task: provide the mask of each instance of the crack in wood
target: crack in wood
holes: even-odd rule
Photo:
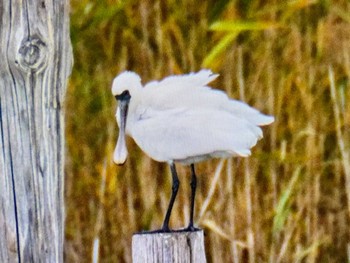
[[[188,248],[190,256],[191,261],[193,257],[192,252],[192,248],[191,239],[189,235],[187,235],[186,238]]]
[[[18,212],[17,203],[17,199],[15,181],[15,176],[13,166],[13,161],[12,156],[11,145],[9,145],[10,169],[11,173],[12,187],[13,198],[14,208],[15,217],[16,235],[17,254],[17,255],[19,263],[21,262],[21,258],[20,241],[19,230],[20,232],[19,225]]]

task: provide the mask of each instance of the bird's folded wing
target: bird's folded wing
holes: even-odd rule
[[[134,124],[131,131],[131,135],[142,150],[147,153],[150,157],[158,161],[163,161],[180,160],[192,157],[211,154],[217,152],[224,152],[233,155],[246,156],[250,155],[250,148],[253,147],[262,136],[262,130],[257,126],[242,119],[238,118],[227,112],[208,110],[187,109],[180,112],[165,114],[160,114],[153,118],[141,120]]]
[[[266,125],[272,123],[275,119],[272,117],[261,113],[243,102],[231,99],[221,90],[213,89],[207,86],[208,83],[215,79],[218,75],[214,74],[209,70],[202,70],[201,72],[184,75],[174,76],[168,77],[163,80],[158,82],[156,81],[148,83],[144,88],[142,96],[146,98],[142,101],[145,105],[141,106],[149,109],[154,112],[185,107],[186,108],[207,109],[227,111],[237,117],[248,121],[256,125]]]
[[[143,87],[146,89],[150,89],[159,87],[166,88],[175,89],[180,87],[189,88],[196,86],[206,86],[207,84],[211,82],[219,76],[218,74],[214,74],[211,70],[202,69],[204,70],[199,71],[199,72],[180,75],[173,75],[165,78],[160,81],[152,81],[148,83]]]

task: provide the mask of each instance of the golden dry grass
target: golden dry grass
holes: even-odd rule
[[[100,262],[131,262],[131,237],[133,232],[161,227],[171,190],[169,167],[151,160],[140,151],[132,140],[127,140],[130,156],[125,166],[117,167],[111,162],[118,131],[114,117],[115,101],[110,92],[111,81],[118,72],[127,69],[139,72],[144,82],[171,74],[195,71],[205,66],[221,74],[220,78],[212,83],[213,87],[224,89],[232,97],[242,99],[257,108],[276,117],[276,123],[263,129],[265,136],[248,159],[215,160],[198,165],[199,183],[196,205],[196,223],[205,230],[208,262],[350,262],[350,104],[350,5],[348,1],[260,1],[256,0],[242,1],[157,0],[153,1],[130,0],[120,1],[104,0],[98,1],[72,0],[71,28],[75,62],[66,101],[66,129],[67,147],[66,170],[66,231],[65,256],[67,262],[91,262],[94,238],[100,239]],[[171,225],[176,228],[187,224],[189,215],[189,168],[179,166],[178,171],[182,185],[172,216]],[[219,21],[236,22],[229,25],[224,24],[221,31],[209,30],[210,26]]]

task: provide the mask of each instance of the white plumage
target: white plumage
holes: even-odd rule
[[[250,155],[250,150],[262,136],[262,131],[259,126],[270,124],[274,121],[273,117],[264,114],[242,102],[231,99],[222,91],[212,89],[206,85],[219,76],[208,70],[202,70],[197,73],[167,77],[161,81],[153,81],[142,87],[140,77],[132,72],[123,72],[113,80],[112,92],[119,103],[116,116],[120,130],[117,144],[114,154],[114,161],[118,164],[123,164],[127,157],[127,151],[125,139],[125,134],[131,136],[142,150],[153,159],[160,162],[168,162],[171,168],[173,184],[171,197],[166,215],[161,229],[154,232],[170,232],[169,221],[172,209],[178,190],[179,182],[174,162],[178,162],[191,165],[191,206],[189,226],[184,231],[196,231],[193,221],[195,192],[196,188],[196,179],[194,163],[213,157],[246,156]]]
[[[161,81],[152,81],[142,87],[140,78],[136,73],[125,71],[113,80],[112,94],[116,96],[127,90],[131,96],[129,105],[125,130],[127,135],[131,136],[142,150],[154,160],[162,162],[180,162],[188,164],[200,161],[211,157],[246,156],[250,155],[250,150],[262,136],[262,132],[259,126],[270,124],[274,121],[273,117],[262,114],[255,109],[242,102],[228,98],[224,92],[210,88],[206,85],[219,76],[208,70],[202,70],[197,73],[167,77]],[[124,163],[126,156],[125,138],[119,138],[113,160],[118,164]],[[120,112],[119,108],[116,115],[120,127]]]

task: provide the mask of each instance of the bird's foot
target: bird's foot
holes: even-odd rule
[[[143,231],[135,233],[136,234],[152,234],[169,233],[175,233],[188,232],[192,232],[201,231],[202,229],[194,227],[193,225],[189,225],[189,226],[185,228],[177,229],[173,230],[167,227],[163,227],[160,229],[147,231]]]
[[[192,225],[191,223],[188,227],[181,229],[175,230],[175,232],[194,232],[202,230],[202,229],[194,227],[193,223]]]
[[[189,225],[188,227],[183,229],[184,232],[194,232],[199,231],[202,229],[194,227],[193,225]]]
[[[172,230],[168,227],[164,227],[164,226],[160,229],[147,231],[143,231],[135,233],[136,234],[155,234],[164,233],[168,233],[177,232],[174,230]]]
[[[185,230],[185,231],[192,232],[200,231],[202,229],[198,228],[197,228],[192,225],[188,226]]]

